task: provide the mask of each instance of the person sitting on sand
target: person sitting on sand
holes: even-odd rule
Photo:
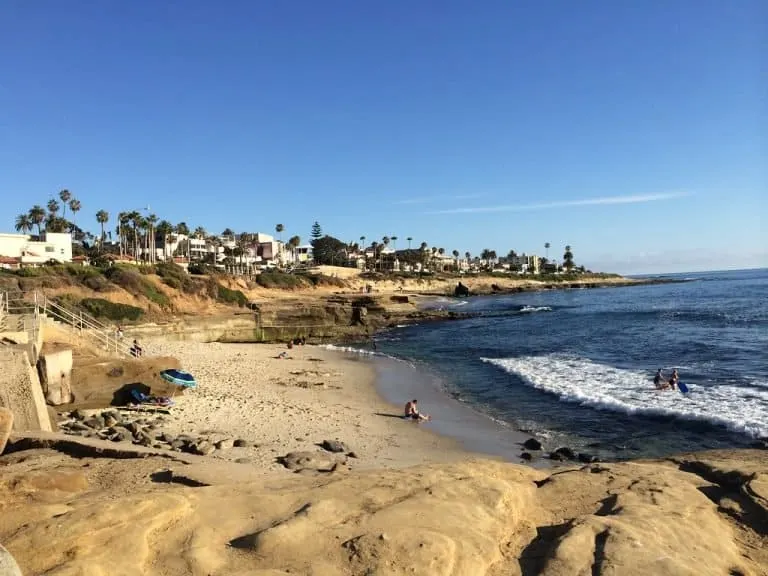
[[[670,388],[674,390],[676,388],[679,381],[679,375],[677,369],[673,369],[673,372],[671,377],[668,383]]]
[[[417,404],[418,400],[414,399],[405,404],[405,418],[409,418],[415,420],[429,420],[429,416],[421,414],[418,409]]]

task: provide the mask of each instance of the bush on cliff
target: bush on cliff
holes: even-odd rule
[[[277,271],[263,272],[256,276],[256,283],[265,288],[290,289],[294,289],[304,287],[308,285],[307,281],[301,276],[293,274],[288,274]]]
[[[116,303],[100,298],[85,298],[80,301],[80,306],[85,311],[96,318],[117,321],[124,321],[122,320],[135,321],[140,319],[144,312],[141,308],[125,304]]]
[[[169,308],[171,305],[170,299],[163,293],[148,279],[143,277],[139,271],[119,266],[115,266],[106,270],[105,274],[110,281],[136,296],[143,296],[152,302],[163,308]]]

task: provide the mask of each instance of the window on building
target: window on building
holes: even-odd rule
[[[51,246],[46,246],[45,248],[45,252],[55,252],[55,248]]]

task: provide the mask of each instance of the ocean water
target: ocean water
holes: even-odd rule
[[[549,446],[567,445],[608,458],[658,457],[689,450],[747,446],[757,438],[768,437],[768,269],[748,271],[690,274],[687,282],[633,287],[551,291],[500,296],[437,300],[433,306],[481,314],[476,318],[396,328],[377,337],[377,351],[415,364],[438,380],[443,391],[488,417],[538,436]],[[669,373],[675,366],[691,392],[655,391],[651,380],[659,366]]]

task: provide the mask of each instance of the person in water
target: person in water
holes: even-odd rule
[[[677,388],[677,385],[679,381],[679,375],[677,369],[673,369],[673,372],[668,384],[671,389],[673,389]]]
[[[663,374],[661,367],[657,372],[655,376],[653,381],[656,389],[662,389],[666,387],[666,381]]]
[[[429,420],[430,417],[428,415],[424,415],[419,412],[417,405],[417,399],[414,399],[406,403],[404,412],[405,417],[408,418],[419,421],[424,420]]]

